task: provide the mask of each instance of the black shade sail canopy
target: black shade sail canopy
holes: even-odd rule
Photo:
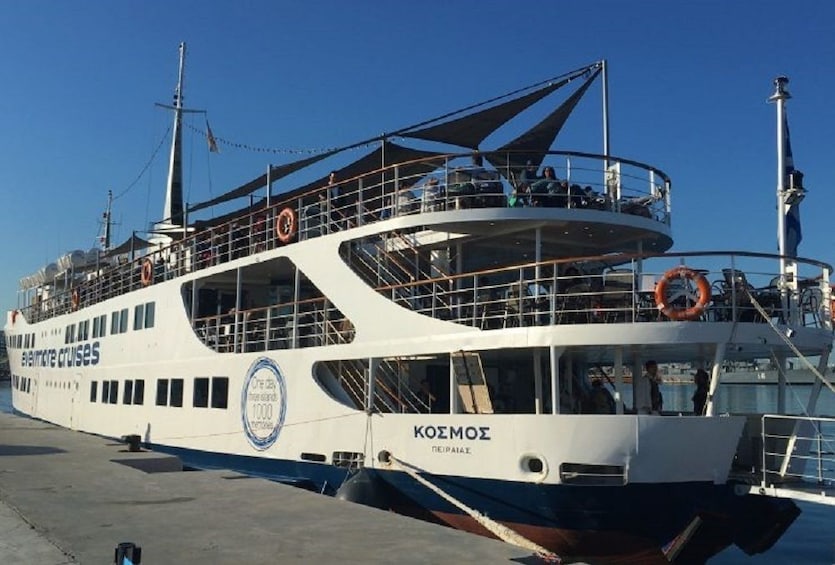
[[[381,174],[367,175],[391,164],[399,164],[398,172],[399,178],[415,178],[429,173],[443,166],[442,153],[421,150],[405,147],[385,140],[376,150],[335,171],[338,183],[346,193],[354,193],[358,187],[358,181],[353,179],[363,175],[363,195],[367,198],[373,198],[380,195],[383,181],[394,181],[394,175],[391,170]],[[244,214],[253,212],[265,207],[268,201],[264,198],[242,209],[205,221],[197,221],[193,224],[198,230],[206,227],[223,224]],[[280,195],[280,200],[288,200],[308,195],[327,186],[329,181],[329,175],[313,181],[303,186]],[[424,161],[436,156],[440,157],[436,160]],[[266,175],[262,176],[266,181]]]
[[[244,197],[267,185],[267,175],[266,173],[241,186],[209,200],[192,205],[188,208],[188,212],[191,213],[238,198]],[[289,175],[310,165],[333,155],[342,149],[336,149],[325,153],[319,154],[297,161],[270,168],[270,182],[274,181]]]
[[[527,160],[539,166],[569,116],[596,77],[600,74],[600,69],[596,69],[586,80],[564,103],[533,127],[516,138],[487,155],[487,160],[500,171],[509,167],[517,170],[525,167]]]
[[[446,143],[468,148],[477,149],[481,142],[505,123],[532,105],[561,87],[568,83],[570,79],[566,78],[529,94],[490,108],[453,120],[418,130],[401,134],[405,137],[415,138]]]
[[[398,175],[405,177],[427,173],[441,165],[409,162],[443,154],[412,149],[391,143],[386,139],[399,136],[441,142],[476,149],[484,139],[518,114],[563,86],[595,70],[584,86],[558,109],[536,127],[507,145],[503,149],[529,149],[535,154],[544,154],[588,85],[600,71],[601,63],[594,63],[561,75],[452,112],[399,129],[393,132],[282,165],[269,168],[269,182],[277,180],[343,151],[380,142],[380,148],[337,171],[337,179],[350,179],[382,168],[391,164],[402,163]],[[188,207],[188,212],[193,213],[212,206],[250,195],[268,184],[268,174],[264,174],[224,194]],[[282,199],[302,195],[328,184],[325,176],[295,190],[281,194]],[[198,222],[194,225],[218,224],[221,217],[207,222]],[[371,179],[365,179],[363,188],[376,183]],[[458,118],[450,119],[473,110],[479,110]],[[254,206],[249,206],[231,215],[247,210],[252,210]],[[489,159],[496,166],[507,164]],[[500,102],[483,110],[477,109]],[[223,218],[232,216],[226,213]],[[266,197],[262,205],[266,205]]]
[[[121,244],[107,251],[103,256],[106,257],[110,257],[127,254],[131,252],[146,248],[151,246],[151,243],[133,234],[130,238]]]

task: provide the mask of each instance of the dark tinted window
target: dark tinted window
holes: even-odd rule
[[[183,403],[183,379],[171,379],[171,387],[170,406],[182,407]]]
[[[211,404],[212,408],[219,408],[226,409],[228,402],[228,391],[229,381],[228,377],[212,377],[212,387]]]
[[[209,379],[204,377],[194,378],[193,405],[195,407],[208,407],[209,401]]]

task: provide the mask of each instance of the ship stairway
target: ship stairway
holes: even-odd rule
[[[435,259],[422,253],[412,240],[399,233],[394,233],[375,241],[357,242],[351,249],[350,256],[346,258],[349,264],[362,278],[366,283],[400,304],[412,304],[414,308],[425,307],[414,298],[419,295],[434,297],[433,307],[437,309],[450,310],[450,305],[446,299],[450,289],[444,286],[443,282],[449,275],[447,261]],[[416,281],[420,281],[420,288],[416,285]]]
[[[347,397],[356,409],[366,409],[369,373],[374,372],[373,401],[370,407],[372,411],[383,413],[430,413],[430,407],[428,402],[419,397],[411,384],[409,364],[398,358],[385,358],[371,364],[368,359],[354,359],[329,361],[323,362],[324,369],[334,381],[338,383],[340,393],[333,396]],[[373,365],[373,371],[369,370]]]
[[[757,448],[750,450],[758,460],[753,460],[748,477],[751,493],[782,498],[787,498],[819,504],[835,506],[835,417],[811,417],[769,414],[763,414],[760,419],[760,434],[751,438]]]

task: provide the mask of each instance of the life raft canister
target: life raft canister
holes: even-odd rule
[[[149,286],[153,281],[153,265],[150,259],[146,259],[142,262],[140,275],[141,277],[141,282],[143,286]]]
[[[684,266],[680,266],[666,271],[656,287],[654,298],[658,310],[668,318],[675,321],[696,320],[702,315],[711,298],[710,284],[702,274]],[[668,300],[667,293],[670,283],[673,279],[686,279],[694,282],[698,291],[698,297],[694,305],[687,308],[677,308]]]
[[[291,208],[285,206],[278,215],[275,228],[277,237],[282,243],[286,244],[291,242],[297,233],[297,217],[295,211]]]

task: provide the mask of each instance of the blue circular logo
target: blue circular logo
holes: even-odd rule
[[[241,402],[241,410],[243,426],[248,440],[252,446],[258,450],[265,450],[274,444],[278,437],[285,420],[286,410],[286,387],[284,378],[279,368],[272,359],[261,357],[254,362],[248,371],[242,391]]]

